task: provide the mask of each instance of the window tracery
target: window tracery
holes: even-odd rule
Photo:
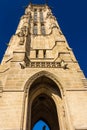
[[[34,24],[33,29],[33,34],[36,35],[37,35],[38,31],[37,24]]]
[[[43,24],[42,22],[41,27],[41,34],[44,35],[46,34],[44,22]]]
[[[43,13],[41,8],[40,11],[40,22],[43,22],[44,21],[43,17]]]
[[[34,9],[34,22],[37,22],[37,9]]]

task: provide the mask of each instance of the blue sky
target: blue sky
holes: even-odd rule
[[[56,17],[63,33],[65,36],[77,59],[77,60],[79,63],[81,68],[84,72],[87,77],[87,74],[87,37],[87,0],[48,0],[48,5],[52,8],[53,12],[53,13]],[[14,34],[21,16],[23,15],[24,11],[24,6],[28,5],[29,1],[30,0],[0,0],[0,62],[2,58],[4,53],[7,46],[6,44],[8,43],[12,35]],[[40,3],[45,2],[45,0],[32,0],[33,3]]]
[[[45,130],[50,130],[48,125],[42,120],[39,120],[35,125],[32,130],[42,130],[43,127],[45,127]]]

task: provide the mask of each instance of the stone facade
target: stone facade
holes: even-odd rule
[[[9,43],[1,64],[0,67],[0,130],[31,130],[35,123],[40,119],[42,119],[47,122],[52,130],[87,130],[87,81],[73,53],[60,29],[55,17],[53,15],[50,8],[46,5],[35,5],[31,4],[26,8],[25,13],[21,18],[16,32],[12,37]]]

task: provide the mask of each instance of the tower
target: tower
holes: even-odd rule
[[[85,77],[79,66],[77,61],[62,32],[58,24],[56,19],[53,15],[51,9],[46,5],[39,5],[29,4],[25,11],[25,14],[21,18],[17,29],[15,34],[11,38],[1,64],[0,67],[0,130],[31,130],[37,121],[41,119],[46,122],[49,126],[51,130],[87,130],[87,82]]]

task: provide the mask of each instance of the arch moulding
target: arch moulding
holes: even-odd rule
[[[37,73],[30,77],[29,80],[28,79],[24,87],[24,93],[25,91],[24,95],[24,99],[23,108],[22,116],[21,120],[22,118],[22,122],[21,126],[22,130],[25,130],[26,129],[27,117],[27,109],[25,108],[29,108],[29,111],[30,115],[29,119],[31,122],[30,116],[31,118],[31,107],[33,102],[35,98],[39,96],[42,92],[50,97],[50,95],[48,95],[54,91],[54,90],[51,90],[53,89],[48,87],[49,90],[47,91],[51,92],[49,94],[46,90],[46,88],[42,87],[40,92],[40,86],[39,88],[35,88],[35,91],[33,91],[33,95],[36,95],[34,96],[31,95],[31,97],[30,95],[30,92],[29,94],[32,85],[37,79],[41,77],[45,77],[48,78],[54,82],[60,91],[61,95],[61,98],[63,98],[64,94],[64,90],[62,86],[59,81],[61,80],[58,78],[58,77],[51,73],[46,71],[41,71]],[[63,111],[63,107],[62,109],[62,100],[60,101],[60,99],[58,99],[58,95],[57,97],[55,93],[54,95],[51,96],[53,97],[51,97],[55,104],[56,105],[56,109],[59,117],[60,117],[59,120],[59,122],[65,122],[65,118],[64,120],[65,116],[64,118],[63,115],[61,119],[61,114],[58,113],[64,112]],[[62,126],[62,123],[59,123],[62,130],[63,130],[64,124]],[[31,101],[28,100],[30,100],[29,96],[32,98],[31,99]],[[28,101],[30,105],[28,107]],[[59,105],[58,105],[55,103],[61,104]],[[31,129],[30,127],[29,130]],[[55,89],[55,85],[54,88]],[[57,102],[61,102],[59,103]],[[31,124],[30,122],[29,124]]]
[[[30,87],[36,79],[41,77],[44,76],[50,78],[52,81],[53,79],[53,81],[59,88],[62,95],[64,95],[64,88],[63,88],[61,83],[60,82],[60,78],[54,75],[54,74],[47,71],[42,71],[38,72],[29,78],[25,84],[24,89],[25,93],[27,93],[28,95]]]

